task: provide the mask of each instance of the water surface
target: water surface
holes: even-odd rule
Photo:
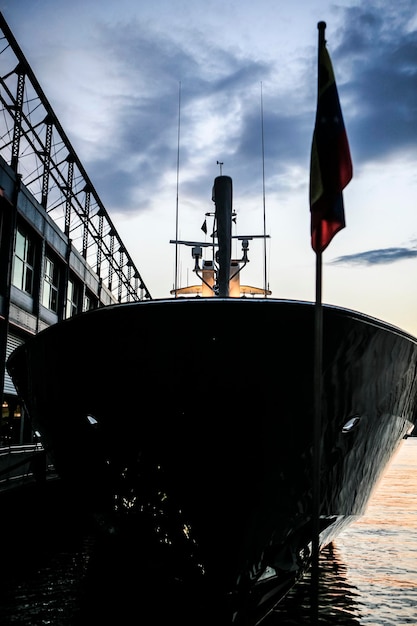
[[[135,572],[129,577],[121,562],[115,578],[104,576],[91,580],[92,559],[97,559],[97,532],[88,521],[67,502],[60,502],[58,492],[51,500],[33,502],[29,497],[20,503],[18,513],[19,524],[1,523],[0,626],[79,626],[82,613],[84,623],[95,625],[107,617],[118,626],[130,624],[150,625],[141,605],[140,590],[134,581]],[[364,516],[345,530],[336,542],[323,551],[320,557],[320,587],[317,622],[329,626],[403,626],[417,623],[417,438],[410,438],[403,442],[375,491]],[[312,616],[310,607],[311,581],[307,575],[264,620],[261,626],[312,626]],[[127,617],[135,606],[135,619]],[[104,569],[106,554],[102,555]],[[169,618],[163,626],[170,626]]]

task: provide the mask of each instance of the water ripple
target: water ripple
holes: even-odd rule
[[[262,622],[261,626],[311,626],[315,623],[326,626],[400,626],[417,625],[417,438],[406,441],[385,475],[371,501],[365,516],[350,527],[320,555],[319,590],[317,613],[313,615],[311,605],[312,583],[308,575],[278,604]],[[97,535],[85,520],[75,520],[66,510],[55,518],[49,510],[46,517],[36,526],[33,509],[21,512],[20,525],[1,526],[2,546],[2,567],[0,571],[0,626],[79,626],[80,606],[90,603],[91,615],[113,615],[113,623],[128,624],[123,618],[123,596],[111,597],[111,584],[93,589],[91,575],[91,561],[97,549]],[[140,610],[137,596],[138,590],[133,576],[132,583],[125,588],[127,605],[134,605]],[[98,623],[93,617],[89,624]],[[179,621],[172,615],[172,623]],[[169,621],[164,621],[163,626],[169,626]]]

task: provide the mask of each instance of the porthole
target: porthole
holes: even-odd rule
[[[348,433],[355,429],[358,425],[360,421],[360,417],[358,416],[353,416],[345,423],[342,429],[342,433]]]

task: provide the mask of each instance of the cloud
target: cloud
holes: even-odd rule
[[[347,8],[345,25],[340,42],[333,55],[336,68],[336,76],[351,76],[339,84],[346,123],[354,159],[359,164],[371,161],[382,160],[389,156],[411,151],[416,153],[417,113],[417,26],[415,18],[415,2],[405,0],[399,4],[391,7],[385,2],[383,12],[377,3]]]
[[[277,48],[264,45],[256,49],[228,36],[221,22],[213,30],[187,13],[179,28],[173,28],[168,13],[160,19],[151,19],[152,12],[128,10],[129,4],[123,3],[126,12],[113,9],[118,19],[110,19],[108,2],[102,15],[91,12],[80,1],[84,19],[62,2],[60,13],[82,25],[81,37],[76,28],[68,28],[68,34],[57,46],[56,29],[47,23],[48,39],[36,53],[38,66],[45,72],[58,107],[54,107],[93,183],[109,210],[129,214],[152,209],[152,201],[171,184],[174,195],[177,159],[178,87],[181,82],[181,124],[180,169],[182,195],[206,198],[208,179],[217,174],[216,160],[225,161],[224,173],[231,173],[241,195],[258,194],[262,172],[260,98],[260,84],[263,84],[265,157],[270,192],[282,194],[307,184],[310,150],[316,103],[316,47],[293,42],[295,47],[282,49],[274,36]],[[417,26],[414,0],[398,0],[393,4],[374,0],[365,4],[337,9],[336,28],[329,26],[329,49],[334,65],[356,174],[365,164],[386,161],[390,155],[416,152],[417,116]],[[32,17],[42,24],[41,3],[36,4]],[[258,39],[267,42],[269,33],[265,31]]]
[[[270,76],[271,68],[268,64],[245,57],[238,53],[217,48],[198,38],[180,43],[166,35],[162,36],[137,22],[121,26],[104,25],[95,37],[107,61],[107,72],[112,85],[116,84],[118,91],[110,93],[111,104],[106,108],[113,111],[113,118],[107,123],[108,148],[95,153],[88,161],[88,172],[99,192],[113,208],[121,212],[135,211],[149,208],[149,200],[158,193],[169,178],[174,182],[177,159],[177,148],[179,89],[181,89],[181,168],[184,173],[183,190],[193,195],[201,185],[207,195],[207,173],[218,174],[214,168],[217,158],[232,164],[245,182],[245,165],[249,170],[256,158],[260,164],[260,141],[259,87],[262,78]],[[254,97],[258,108],[257,150],[241,150],[242,136],[246,136],[253,123]],[[104,138],[95,145],[103,145]],[[248,153],[252,157],[247,164]]]
[[[347,265],[351,266],[356,265],[365,265],[369,266],[374,265],[391,264],[403,260],[417,257],[417,245],[413,247],[400,247],[384,248],[366,251],[350,255],[346,255],[338,257],[329,262],[330,264]]]

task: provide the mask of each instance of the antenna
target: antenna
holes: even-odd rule
[[[263,107],[263,101],[262,82],[260,83],[261,91],[261,126],[262,148],[262,174],[263,196],[263,224],[264,246],[264,290],[265,298],[267,295],[267,265],[266,242],[266,218],[265,195],[265,167],[264,144],[264,130]]]
[[[178,243],[179,238],[178,225],[179,201],[179,168],[180,146],[180,127],[181,99],[181,82],[179,82],[178,103],[178,131],[177,154],[177,171],[176,194],[176,236],[175,238]],[[178,281],[178,245],[176,242],[175,252],[175,266],[174,289],[175,297],[177,297]]]
[[[224,163],[217,160],[217,165],[221,166],[220,167],[220,176],[222,176],[222,167],[224,164]]]

